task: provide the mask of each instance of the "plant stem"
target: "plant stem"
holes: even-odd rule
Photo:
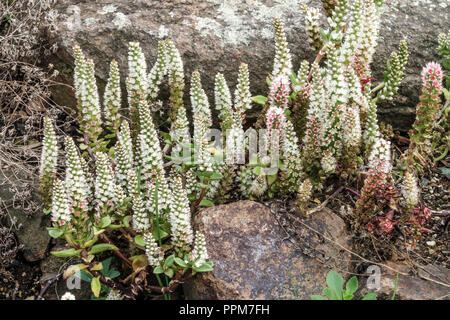
[[[162,247],[162,242],[160,234],[159,214],[158,199],[158,193],[159,183],[158,179],[156,179],[155,190],[155,206],[156,226],[158,241],[160,247]],[[158,281],[159,284],[162,288],[162,283],[158,273],[156,274]],[[164,294],[164,299],[166,300],[170,300],[170,293],[168,294]],[[169,284],[167,275],[165,275],[165,279],[166,285],[167,287]]]
[[[201,192],[198,199],[192,204],[192,212],[194,211],[195,207],[197,207],[201,202],[206,194],[207,188],[203,188],[201,191]],[[205,178],[205,181],[202,181],[203,184],[207,184],[209,183],[208,178]]]
[[[391,300],[395,300],[395,298],[397,290],[398,284],[399,274],[397,271],[396,276],[395,284],[394,291],[392,298],[391,299]]]
[[[376,87],[372,90],[372,93],[374,93],[382,89],[383,87],[384,89],[385,83],[386,82],[383,82],[381,83]]]
[[[121,253],[120,250],[115,250],[113,251],[116,256],[117,256],[127,264],[127,265],[132,266],[132,262]],[[113,244],[111,240],[104,234],[101,234],[101,237],[106,243]]]

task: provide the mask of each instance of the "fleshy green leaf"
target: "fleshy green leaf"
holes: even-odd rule
[[[170,256],[166,258],[164,265],[166,267],[170,267],[172,266],[174,262],[175,257],[173,254],[171,255]]]
[[[167,269],[164,273],[170,278],[172,278],[174,275],[174,270],[169,268],[170,269]]]
[[[357,291],[358,287],[358,280],[356,276],[353,276],[348,280],[346,284],[346,288],[345,293],[348,295],[353,295]]]
[[[262,168],[259,166],[255,166],[253,169],[253,173],[257,176],[261,175],[262,171]]]
[[[102,218],[101,221],[101,228],[105,228],[109,226],[111,223],[111,218],[108,216],[106,216]]]
[[[91,282],[91,281],[93,277],[90,273],[84,270],[81,270],[79,274],[80,275],[80,279],[87,282]]]
[[[181,267],[186,268],[189,266],[180,258],[176,257],[174,259],[175,263]]]
[[[160,274],[164,272],[163,268],[160,266],[158,266],[154,268],[153,273],[156,274]]]
[[[155,228],[152,232],[152,234],[155,239],[155,241],[160,241],[158,240],[163,239],[169,236],[169,233],[168,233],[160,228],[158,234],[158,230],[156,229]]]
[[[208,272],[213,271],[213,266],[211,262],[206,262],[199,267],[193,267],[192,269],[196,272]]]
[[[113,279],[119,276],[120,274],[120,272],[116,270],[111,270],[108,275],[108,278]]]
[[[76,265],[72,265],[67,268],[64,272],[63,275],[63,279],[66,279],[70,277],[78,272],[87,268],[87,265],[83,264],[78,264]]]
[[[104,268],[103,267],[102,263],[98,262],[96,262],[94,266],[90,268],[90,270],[95,271],[100,271]]]
[[[93,246],[89,252],[89,254],[93,254],[109,250],[119,250],[115,245],[107,243],[101,243],[103,244],[98,244]]]
[[[278,176],[276,173],[275,175],[271,175],[267,176],[267,181],[268,185],[271,185],[277,180]]]
[[[341,300],[343,299],[339,299],[334,292],[334,291],[327,287],[328,288],[324,288],[322,292],[325,295],[331,300]]]
[[[80,249],[76,250],[73,248],[69,248],[71,249],[68,249],[60,251],[52,251],[51,254],[57,257],[68,257],[79,256],[81,251]]]
[[[202,199],[199,205],[199,206],[204,207],[210,207],[214,206],[214,203],[211,201],[206,199]]]
[[[252,101],[258,104],[263,105],[266,103],[267,99],[267,97],[260,95],[252,97],[251,96]]]
[[[64,232],[62,230],[58,229],[52,229],[54,230],[49,230],[49,235],[53,238],[58,238],[62,236]]]
[[[369,293],[365,295],[362,299],[363,300],[377,300],[377,294],[375,293]]]
[[[325,297],[324,297],[320,295],[312,295],[311,298],[313,300],[326,300]]]
[[[128,228],[130,227],[130,224],[129,223],[132,217],[130,216],[126,216],[125,218],[124,216],[123,222],[124,226]]]
[[[337,300],[342,300],[343,292],[343,285],[344,281],[341,275],[335,271],[331,269],[328,273],[326,278],[326,282],[329,288],[333,291],[334,295],[339,299]]]
[[[100,294],[101,286],[100,282],[100,278],[99,276],[97,277],[92,278],[91,285],[91,289],[94,295],[94,296],[98,298]]]
[[[214,172],[210,177],[210,180],[221,180],[223,177],[221,173]]]
[[[446,100],[449,100],[450,98],[450,92],[445,88],[443,88],[444,96]]]
[[[145,243],[144,238],[142,235],[137,235],[134,239],[135,243],[140,246],[143,247],[145,247]]]

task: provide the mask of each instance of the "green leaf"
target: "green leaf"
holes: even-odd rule
[[[145,247],[145,243],[144,238],[142,235],[137,235],[134,239],[135,243],[140,246],[143,247]]]
[[[52,229],[54,230],[49,230],[49,235],[53,238],[58,238],[62,236],[64,232],[62,230],[58,229]]]
[[[253,169],[253,173],[257,176],[261,175],[262,171],[262,168],[259,166],[255,166]]]
[[[267,181],[268,185],[271,185],[277,180],[278,176],[276,173],[275,175],[271,175],[267,176]]]
[[[213,271],[213,266],[212,262],[206,262],[199,267],[193,267],[192,269],[196,272],[208,272]]]
[[[297,76],[296,74],[292,72],[289,76],[291,81],[293,85],[298,85],[298,81]]]
[[[206,189],[209,187],[207,186],[209,185],[205,184],[199,182],[196,184],[198,188],[202,189]]]
[[[63,279],[66,279],[72,276],[78,272],[87,268],[87,265],[83,264],[78,264],[76,265],[72,265],[67,268],[64,272],[63,275]]]
[[[312,295],[311,298],[313,300],[326,300],[325,297],[324,297],[320,295]]]
[[[96,262],[96,264],[92,267],[89,269],[92,271],[99,271],[103,270],[103,266],[102,263]]]
[[[94,235],[98,235],[102,234],[105,230],[101,228],[99,229],[94,226],[93,227]]]
[[[354,296],[353,294],[350,294],[345,291],[343,293],[343,300],[352,300]]]
[[[348,280],[346,284],[346,288],[345,293],[348,295],[352,295],[353,298],[353,294],[357,291],[358,287],[358,280],[356,276],[353,276]]]
[[[108,216],[106,216],[102,218],[101,221],[101,228],[105,228],[109,226],[111,223],[112,222],[110,217]]]
[[[148,264],[148,260],[146,255],[144,254],[140,255],[136,255],[138,256],[129,257],[132,262],[132,266],[134,271],[139,270],[137,269],[145,268]]]
[[[442,60],[442,64],[446,70],[450,70],[450,61]]]
[[[170,278],[172,278],[174,275],[174,270],[169,268],[170,269],[167,269],[164,273]]]
[[[214,172],[210,177],[210,180],[221,180],[223,177],[221,173]]]
[[[89,254],[93,254],[106,251],[109,250],[119,250],[115,245],[107,243],[101,243],[103,244],[98,244],[93,246],[89,252]]]
[[[334,292],[334,291],[327,287],[322,290],[322,293],[326,296],[331,300],[342,300],[342,298],[340,299],[338,298]]]
[[[159,230],[159,234],[157,229],[154,229],[152,232],[152,234],[155,239],[155,241],[159,241],[161,238],[161,240],[169,236],[169,233],[161,229]]]
[[[153,273],[156,274],[160,274],[164,272],[163,268],[160,266],[158,266],[154,268]]]
[[[172,138],[170,134],[165,132],[160,131],[161,136],[162,136],[166,143],[170,143],[172,140]]]
[[[319,32],[321,35],[323,39],[324,40],[328,40],[328,34],[325,33],[324,30],[320,29]]]
[[[79,145],[79,149],[83,151],[87,149],[88,147],[86,144],[82,143]]]
[[[286,117],[289,117],[291,114],[292,113],[291,110],[287,109],[285,109],[285,113],[284,111]]]
[[[98,239],[99,238],[95,237],[91,239],[82,244],[81,248],[85,248],[90,247],[96,243]]]
[[[130,227],[130,224],[129,223],[132,217],[130,216],[126,216],[125,218],[124,216],[123,222],[124,226],[128,228]]]
[[[81,251],[80,249],[76,250],[73,248],[69,248],[71,249],[68,249],[60,251],[52,251],[51,254],[57,257],[68,257],[79,256]]]
[[[100,294],[101,286],[100,282],[100,278],[99,276],[97,277],[92,278],[91,285],[91,289],[94,295],[94,296],[98,298]]]
[[[107,273],[109,270],[113,257],[110,257],[102,261],[102,267],[103,265],[102,274],[104,273]]]
[[[450,98],[450,92],[445,88],[443,88],[444,96],[446,100],[449,100]]]
[[[186,268],[189,266],[181,259],[182,258],[176,257],[174,259],[175,263],[181,267]]]
[[[199,205],[199,206],[204,207],[210,207],[214,206],[214,203],[211,201],[206,199],[202,199]]]
[[[108,278],[113,279],[119,276],[120,274],[120,272],[116,270],[111,270],[108,275]]]
[[[170,267],[172,266],[174,262],[175,256],[173,253],[171,256],[170,254],[170,256],[166,258],[164,265],[166,267]]]
[[[87,282],[91,282],[91,281],[93,277],[91,274],[84,270],[81,270],[79,274],[80,275],[80,279]]]
[[[362,299],[363,300],[377,300],[377,294],[373,293],[369,293],[365,295]]]
[[[326,278],[326,282],[329,288],[333,291],[334,295],[339,299],[337,300],[342,300],[343,294],[343,285],[344,281],[341,275],[335,271],[331,269],[328,273]]]
[[[441,173],[442,175],[446,175],[450,174],[450,168],[443,167],[439,167],[440,171],[441,169]]]
[[[109,227],[107,228],[114,229],[119,229],[123,227],[123,225],[119,224],[120,225],[111,224],[107,226]]]
[[[112,133],[107,135],[103,138],[107,139],[111,139],[115,137],[117,135],[114,133]]]
[[[256,103],[262,105],[264,105],[266,103],[267,99],[267,97],[260,95],[252,97],[251,96],[251,100]]]

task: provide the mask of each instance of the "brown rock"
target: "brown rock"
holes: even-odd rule
[[[315,233],[304,227],[296,226],[299,235],[304,241],[291,242],[286,238],[286,234],[269,208],[259,203],[251,201],[242,201],[214,207],[200,211],[194,219],[196,229],[204,232],[210,259],[214,264],[214,272],[199,274],[184,285],[185,297],[189,299],[309,299],[312,294],[320,294],[325,285],[326,275],[330,267],[346,271],[349,266],[349,257],[347,253],[336,246],[324,241]],[[322,211],[303,221],[309,226],[333,239],[343,245],[347,245],[348,239],[345,233],[345,224],[339,217],[329,211]]]
[[[449,299],[450,295],[450,270],[446,268],[437,266],[429,265],[418,269],[418,272],[414,272],[413,268],[406,265],[401,265],[388,261],[387,265],[393,269],[408,275],[399,274],[395,300],[424,300]],[[391,299],[395,288],[396,272],[387,268],[381,268],[380,289],[373,291],[382,299]]]

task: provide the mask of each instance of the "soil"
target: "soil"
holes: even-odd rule
[[[15,260],[2,272],[0,269],[0,300],[15,300],[32,299],[39,294],[40,286],[39,282],[42,274],[40,269],[39,262],[31,263],[27,262],[22,256],[20,252]]]

